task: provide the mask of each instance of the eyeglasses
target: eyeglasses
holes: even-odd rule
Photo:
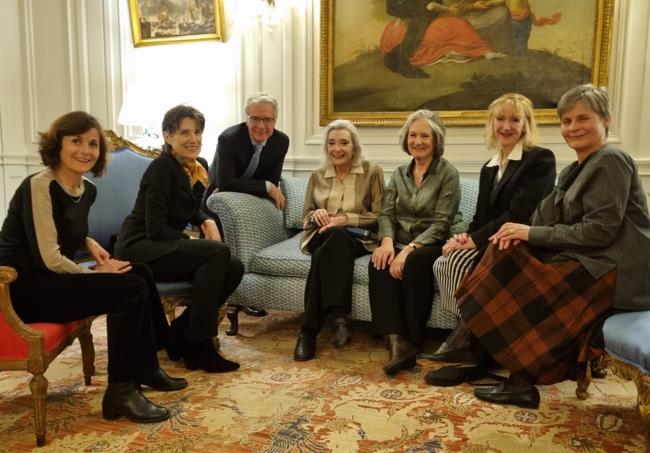
[[[247,117],[250,122],[254,124],[264,123],[265,125],[269,125],[273,124],[276,120],[275,118],[267,117],[247,116],[249,117]]]

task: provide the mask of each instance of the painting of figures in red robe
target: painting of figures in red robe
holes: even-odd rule
[[[613,0],[366,0],[360,1],[322,0],[321,8],[321,125],[335,118],[349,118],[358,124],[394,126],[401,123],[408,112],[421,108],[439,111],[448,124],[482,124],[485,119],[485,108],[493,99],[506,92],[520,92],[534,101],[537,119],[542,123],[555,122],[554,108],[561,94],[574,85],[591,82],[599,86],[606,85],[613,7]]]

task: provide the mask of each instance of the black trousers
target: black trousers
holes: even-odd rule
[[[135,380],[156,370],[159,366],[156,351],[167,345],[169,330],[151,271],[144,264],[133,264],[133,270],[125,274],[103,273],[73,274],[35,273],[19,275],[17,280],[10,287],[14,309],[25,323],[44,322],[64,323],[92,316],[107,314],[108,361],[108,382],[123,382]]]
[[[244,271],[244,266],[238,258],[231,255],[229,247],[222,242],[202,239],[181,239],[178,244],[179,248],[175,252],[155,259],[147,263],[152,271],[156,281],[169,281],[192,280],[192,286],[191,303],[189,309],[189,324],[186,328],[185,339],[189,341],[199,341],[211,338],[217,335],[217,320],[219,308],[235,290],[241,281]]]
[[[318,233],[310,240],[307,247],[312,256],[311,265],[306,284],[304,301],[305,309],[302,325],[319,332],[325,322],[328,312],[334,307],[340,307],[349,313],[351,309],[351,296],[353,280],[354,260],[358,257],[368,253],[360,241],[352,237],[344,227],[334,227],[327,230],[322,234]]]
[[[434,262],[442,253],[442,245],[438,244],[418,248],[407,256],[404,266],[402,280],[395,279],[391,276],[387,267],[383,270],[376,270],[372,263],[369,264],[369,295],[372,317],[371,331],[376,335],[398,334],[409,340],[413,345],[420,345],[424,338],[425,327],[431,312],[435,286],[432,267]]]

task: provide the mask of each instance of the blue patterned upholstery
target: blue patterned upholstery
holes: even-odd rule
[[[302,229],[303,227],[302,223],[304,207],[304,201],[308,183],[308,178],[285,178],[281,180],[280,185],[286,201],[284,212],[285,212],[285,227],[293,229]]]
[[[307,182],[306,178],[284,177],[281,183],[287,202],[284,218],[269,200],[242,194],[227,192],[213,194],[208,198],[207,207],[218,215],[223,226],[225,239],[234,254],[241,258],[247,270],[240,285],[228,302],[235,304],[249,305],[261,308],[291,311],[302,311],[305,284],[310,265],[310,256],[302,254],[299,248],[300,229],[302,225],[302,213]],[[368,296],[368,271],[369,255],[356,260],[353,278],[352,319],[371,320]],[[478,180],[461,177],[462,198],[460,206],[466,220],[472,220],[478,191]],[[455,315],[440,309],[439,297],[436,293],[428,326],[451,329],[456,323]]]

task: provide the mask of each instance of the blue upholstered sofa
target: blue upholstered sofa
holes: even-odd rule
[[[218,192],[209,197],[207,203],[209,209],[218,215],[223,227],[225,240],[233,253],[241,259],[245,267],[245,274],[239,287],[231,297],[229,304],[249,305],[262,308],[298,312],[303,311],[304,288],[310,265],[310,256],[301,253],[299,245],[307,178],[285,177],[280,183],[286,199],[285,211],[280,211],[268,200],[245,194],[229,192]],[[371,316],[368,295],[368,266],[370,255],[356,259],[353,278],[351,318],[369,321]],[[472,218],[478,193],[478,180],[461,178],[462,198],[460,208],[466,218]],[[455,316],[441,309],[436,294],[428,326],[440,328],[453,328],[457,322]],[[237,312],[229,307],[230,333],[237,334]]]
[[[233,253],[241,258],[245,268],[245,274],[239,287],[230,299],[231,304],[251,305],[256,307],[298,312],[303,311],[303,294],[311,258],[299,251],[299,238],[302,225],[303,206],[307,183],[305,178],[285,177],[281,182],[287,204],[283,213],[268,200],[245,194],[226,192],[215,193],[207,201],[208,208],[217,214],[222,222],[225,238]],[[635,380],[638,390],[639,409],[650,438],[650,312],[617,314],[606,321],[604,328],[605,343],[608,356],[605,362],[614,372],[622,377]],[[370,320],[367,267],[370,256],[364,256],[356,260],[353,281],[352,319]],[[460,208],[467,220],[472,218],[478,193],[478,180],[461,178],[462,198]],[[436,293],[428,326],[442,328],[453,328],[456,323],[455,317],[442,310]],[[579,381],[576,393],[581,400],[588,396],[587,390],[591,378],[589,366]],[[237,311],[229,308],[230,334],[237,334]]]
[[[150,163],[159,153],[155,151],[143,150],[136,145],[125,140],[109,130],[105,131],[110,151],[109,160],[106,172],[102,177],[94,177],[90,174],[86,175],[97,186],[97,198],[91,209],[89,217],[89,236],[96,240],[107,250],[112,253],[113,244],[120,230],[123,221],[133,208],[139,188],[141,177]],[[187,281],[177,282],[158,282],[157,287],[161,296],[164,310],[169,320],[174,319],[176,307],[188,304],[191,287],[191,282]]]

